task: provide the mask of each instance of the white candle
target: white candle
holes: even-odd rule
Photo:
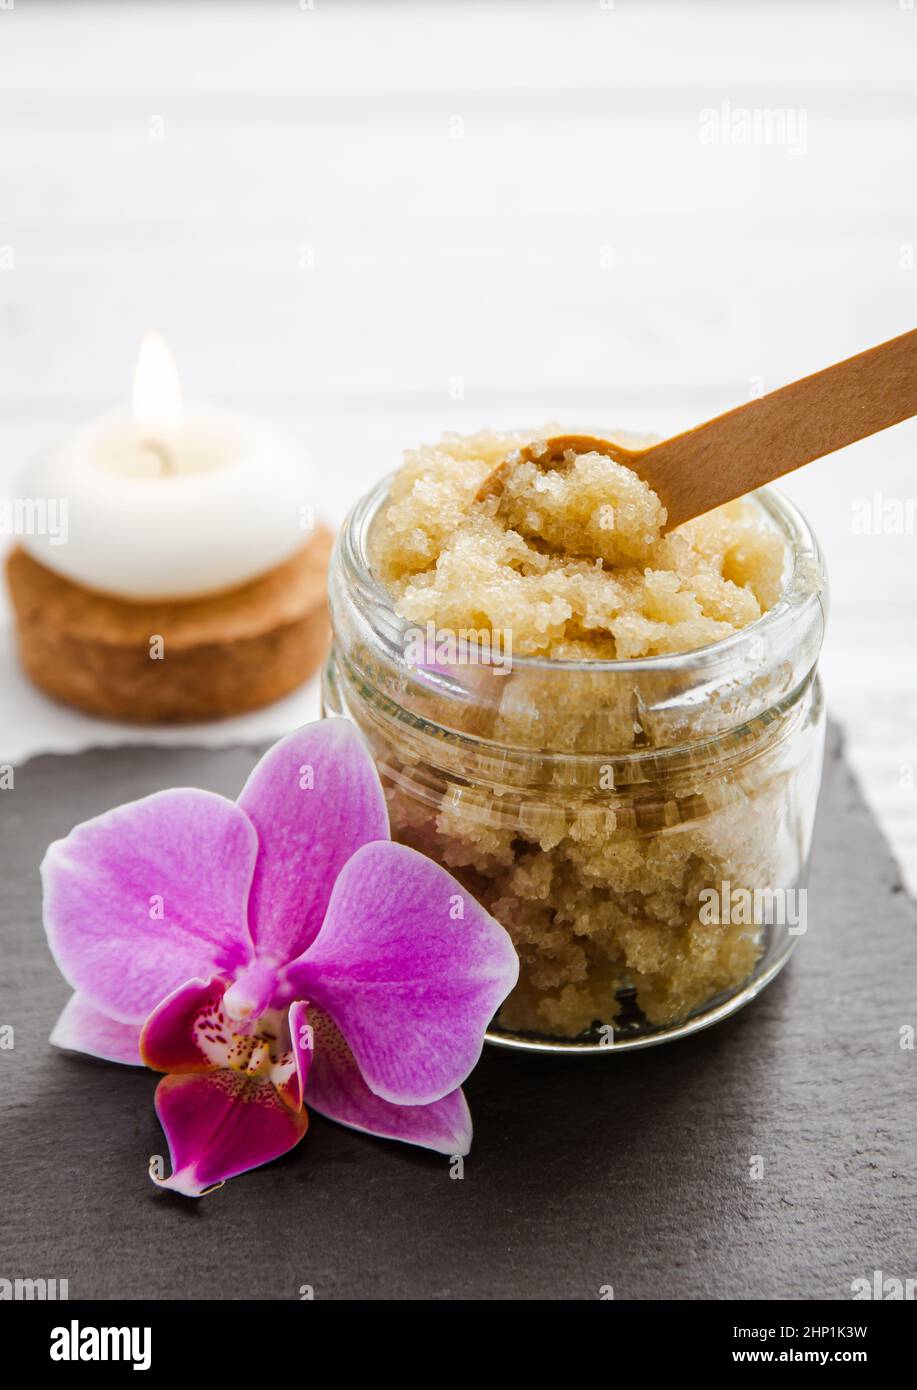
[[[91,422],[28,468],[19,494],[47,502],[66,518],[53,534],[23,535],[22,543],[36,560],[78,584],[129,600],[193,598],[236,587],[274,568],[307,542],[313,522],[313,475],[295,446],[248,418],[183,405],[173,360],[161,339],[151,334],[142,345],[135,376],[132,414],[114,414]]]

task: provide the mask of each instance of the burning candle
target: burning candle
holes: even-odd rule
[[[20,494],[55,504],[67,522],[54,533],[25,535],[21,542],[35,560],[81,586],[127,600],[190,599],[238,587],[276,567],[304,545],[314,524],[312,473],[294,446],[250,418],[184,405],[175,364],[163,340],[150,334],[141,346],[135,373],[132,410],[95,419],[32,464],[23,479]]]

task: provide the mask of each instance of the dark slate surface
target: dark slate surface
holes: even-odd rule
[[[298,1151],[196,1203],[154,1189],[147,1175],[148,1157],[166,1150],[151,1107],[156,1078],[146,1072],[66,1057],[47,1046],[47,1035],[68,991],[47,954],[41,929],[37,868],[46,842],[113,804],[171,785],[196,784],[234,795],[255,759],[253,751],[121,750],[36,759],[16,772],[15,791],[0,791],[0,1022],[15,1025],[15,1050],[0,1053],[0,1277],[68,1278],[71,1297],[296,1298],[310,1284],[317,1298],[597,1298],[602,1285],[613,1284],[616,1299],[849,1298],[851,1279],[878,1270],[901,1277],[917,1275],[917,1053],[899,1047],[900,1028],[917,1024],[917,912],[832,738],[830,742],[809,897],[809,931],[784,975],[744,1013],[694,1038],[642,1053],[567,1060],[529,1058],[489,1050],[468,1085],[477,1138],[462,1181],[450,1180],[447,1160],[348,1132],[317,1117]],[[748,1177],[752,1154],[764,1157],[763,1181]]]

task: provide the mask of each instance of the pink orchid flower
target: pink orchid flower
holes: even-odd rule
[[[195,1197],[292,1149],[307,1128],[306,1106],[353,1128],[456,1155],[469,1151],[470,1115],[460,1086],[479,1058],[487,1023],[517,979],[518,961],[506,931],[443,869],[422,854],[391,841],[382,786],[360,734],[342,719],[308,725],[271,748],[253,771],[236,803],[197,788],[163,791],[90,820],[50,846],[42,866],[46,928],[53,957],[75,990],[50,1039],[63,1048],[167,1072],[157,1089],[156,1108],[170,1147],[172,1173],[161,1185]]]

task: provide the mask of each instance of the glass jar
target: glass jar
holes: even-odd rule
[[[388,493],[388,478],[354,508],[337,542],[329,576],[334,643],[324,676],[323,712],[353,719],[369,741],[389,800],[392,835],[442,863],[508,929],[520,956],[520,982],[490,1027],[489,1041],[532,1050],[588,1051],[648,1046],[710,1025],[752,999],[783,967],[805,927],[805,885],[824,743],[824,709],[817,668],[826,615],[826,580],[820,551],[808,524],[785,497],[768,488],[754,496],[763,522],[784,537],[786,554],[783,592],[776,605],[752,625],[715,644],[682,654],[610,662],[508,657],[463,634],[427,632],[423,644],[369,569],[366,540]]]

